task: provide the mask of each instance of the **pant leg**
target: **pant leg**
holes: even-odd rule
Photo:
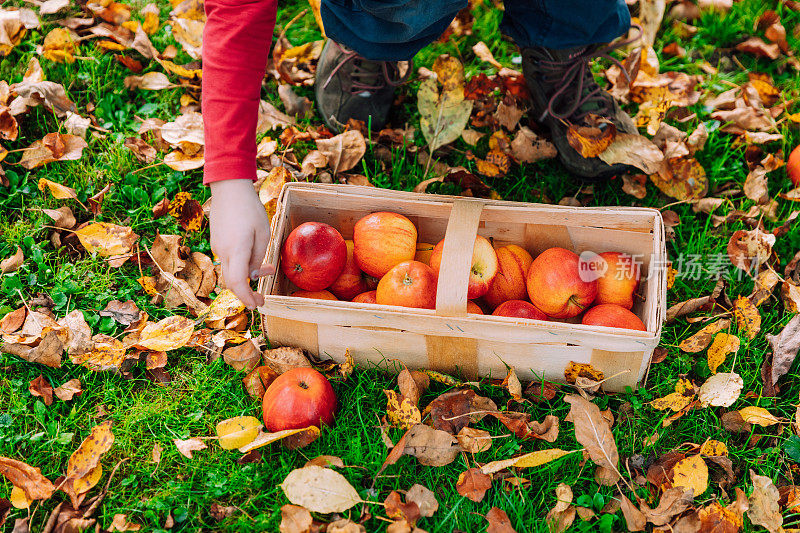
[[[630,28],[630,13],[624,0],[505,0],[505,10],[501,30],[514,39],[521,48],[539,46],[554,49],[562,49],[609,42],[623,34]]]
[[[373,60],[409,60],[421,49],[440,36],[449,25],[459,10],[467,5],[467,0],[322,0],[321,14],[326,34],[336,42],[354,50],[364,57]]]

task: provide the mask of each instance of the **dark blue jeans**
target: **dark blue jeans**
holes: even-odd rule
[[[321,14],[327,36],[371,60],[407,60],[443,33],[459,10],[467,6],[467,0],[322,0]],[[626,32],[630,26],[630,15],[624,0],[505,0],[505,11],[500,30],[509,36],[522,48],[537,46],[558,49],[608,42]]]

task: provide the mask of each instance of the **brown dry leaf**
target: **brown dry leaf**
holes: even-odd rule
[[[600,370],[595,369],[590,363],[577,363],[571,360],[564,371],[565,381],[572,384],[576,383],[577,378],[580,377],[587,378],[599,382],[605,379],[604,373]]]
[[[582,126],[570,124],[566,134],[567,140],[571,147],[584,157],[589,158],[597,157],[611,145],[617,135],[616,128],[611,124]]]
[[[734,302],[733,310],[739,329],[744,331],[746,335],[750,340],[754,339],[761,329],[761,317],[759,311],[750,299],[740,295]]]
[[[138,239],[138,235],[133,232],[132,228],[105,222],[96,222],[83,227],[75,231],[80,242],[89,253],[96,253],[102,257],[111,257],[128,253],[133,245]]]
[[[280,374],[297,367],[311,367],[311,365],[301,349],[293,347],[280,347],[268,350],[263,353],[265,364]]]
[[[115,338],[102,334],[98,334],[92,337],[93,346],[90,350],[85,352],[72,354],[70,358],[73,364],[81,365],[93,370],[98,371],[112,370],[119,371],[121,366],[125,359],[125,347],[121,341]]]
[[[556,493],[557,501],[555,505],[547,514],[545,520],[548,526],[550,533],[562,533],[571,527],[576,515],[576,510],[575,506],[571,504],[573,497],[573,493],[571,487],[564,483],[560,483],[556,489]]]
[[[554,144],[539,136],[526,126],[522,126],[519,131],[510,144],[512,157],[520,163],[531,163],[545,159],[550,159],[556,157],[557,152]]]
[[[180,250],[182,237],[178,235],[166,235],[158,233],[153,241],[150,251],[150,255],[161,270],[171,274],[175,274],[184,269],[186,262],[182,259]]]
[[[522,386],[513,367],[509,367],[507,375],[501,386],[506,388],[513,399],[518,400],[522,400]]]
[[[490,475],[483,473],[480,468],[470,468],[459,475],[456,485],[456,489],[459,494],[477,503],[482,501],[486,493],[491,486],[492,479]]]
[[[739,397],[743,388],[743,381],[739,374],[733,373],[718,373],[711,376],[703,384],[698,391],[698,399],[704,408],[710,405],[728,407],[732,405]]]
[[[493,507],[486,515],[485,517],[488,523],[487,533],[516,533],[512,526],[509,518],[506,512],[497,507]]]
[[[202,227],[204,219],[204,214],[202,206],[198,201],[192,198],[190,193],[182,191],[177,193],[174,198],[170,203],[168,209],[168,214],[174,218],[176,218],[183,229],[188,232],[199,231]]]
[[[403,396],[411,400],[415,405],[418,404],[420,396],[425,392],[429,385],[430,379],[425,373],[418,370],[410,371],[405,367],[398,375],[397,381],[400,392]]]
[[[652,174],[658,172],[664,159],[664,155],[652,141],[640,135],[624,133],[618,133],[614,139],[597,157],[609,165],[624,164],[637,168],[648,174]]]
[[[753,524],[762,526],[772,533],[777,533],[782,530],[783,518],[780,511],[779,501],[780,497],[779,491],[770,478],[758,475],[750,468],[750,477],[753,484],[753,492],[749,499],[749,508],[747,512],[748,517]]]
[[[362,158],[366,151],[366,143],[363,135],[360,131],[354,130],[351,130],[328,139],[317,139],[316,142],[317,149],[327,158],[328,163],[334,174],[352,169]]]
[[[707,194],[709,185],[705,170],[694,157],[680,157],[667,160],[662,164],[657,172],[650,175],[651,181],[665,194],[678,200],[699,200]]]
[[[658,506],[654,509],[649,508],[646,504],[641,503],[640,508],[648,521],[657,526],[662,526],[670,522],[674,516],[679,515],[691,506],[693,498],[691,491],[685,492],[683,488],[675,487],[665,490],[662,494]]]
[[[775,244],[776,238],[773,234],[763,232],[757,228],[749,231],[742,230],[736,231],[731,237],[727,247],[728,255],[733,265],[742,270],[749,272],[755,268],[755,272],[759,270],[761,265],[766,263],[772,254],[772,246]]]
[[[278,94],[288,115],[303,118],[311,114],[313,107],[313,103],[307,98],[296,94],[289,84],[281,84],[278,88]]]
[[[30,394],[36,397],[41,397],[46,405],[49,406],[53,403],[53,388],[46,379],[41,374],[29,383],[29,390]]]
[[[127,137],[124,142],[125,147],[131,150],[131,151],[139,162],[148,165],[155,161],[157,153],[156,149],[139,137]]]
[[[113,531],[119,532],[138,531],[141,529],[141,525],[133,522],[129,521],[127,515],[119,513],[114,515],[111,526]]]
[[[618,457],[617,447],[607,421],[603,417],[598,407],[581,396],[574,394],[569,394],[564,397],[565,402],[572,404],[569,415],[574,423],[576,440],[586,448],[592,460],[597,464],[614,473],[608,481],[619,479],[619,473],[617,469]]]
[[[407,455],[415,456],[421,464],[428,466],[444,466],[453,462],[461,450],[460,446],[450,433],[432,428],[423,424],[417,424],[410,429],[404,438],[405,442],[403,453]]]
[[[628,531],[632,532],[644,530],[647,522],[645,515],[623,494],[620,495],[622,513],[625,519]]]
[[[51,497],[56,488],[49,480],[42,475],[40,469],[30,466],[23,462],[9,458],[0,456],[0,475],[4,476],[10,481],[13,486],[21,488],[25,493],[26,497],[31,500],[45,500]]]
[[[773,385],[777,383],[778,379],[788,372],[800,349],[800,315],[795,315],[777,335],[765,335],[773,351],[771,379]]]
[[[77,112],[77,106],[67,98],[65,90],[62,85],[49,81],[24,81],[10,86],[11,90],[17,93],[21,99],[15,99],[12,105],[12,110],[18,100],[22,106],[20,112],[24,112],[30,107],[42,105],[51,110],[60,118],[65,118],[68,112]],[[15,111],[11,111],[15,114],[20,114]]]
[[[63,206],[57,209],[42,209],[43,214],[44,213],[53,220],[56,227],[63,229],[70,229],[74,227],[76,223],[76,219],[71,209],[67,206]]]
[[[194,437],[186,440],[177,439],[173,439],[173,442],[180,453],[189,459],[193,459],[192,452],[207,449],[207,445],[200,438]]]
[[[9,108],[0,106],[0,139],[4,140],[15,141],[18,135],[18,124],[14,116],[10,113]]]
[[[82,394],[82,390],[80,380],[73,378],[58,387],[54,390],[54,394],[62,401],[68,401],[72,400],[74,396]]]
[[[679,344],[679,348],[683,351],[689,353],[697,353],[708,347],[715,335],[722,330],[730,326],[730,319],[721,319],[703,327],[702,329],[690,337],[684,340]]]
[[[444,393],[432,401],[425,410],[430,413],[431,425],[436,429],[445,431],[451,434],[455,434],[470,423],[479,421],[486,415],[486,411],[497,412],[497,406],[491,400],[477,395],[474,391],[470,390],[455,390]],[[478,414],[470,415],[477,410]]]
[[[246,453],[277,441],[285,439],[286,447],[290,449],[302,448],[315,441],[320,435],[320,428],[315,426],[310,426],[304,428],[284,430],[272,433],[267,433],[260,429],[256,438],[251,443],[239,448],[239,452]]]
[[[415,425],[421,423],[421,413],[413,400],[405,397],[392,390],[383,390],[387,397],[387,418],[393,427],[404,429],[410,429]]]
[[[306,462],[304,466],[312,466],[333,467],[337,467],[344,468],[344,463],[342,459],[336,456],[326,455],[320,455],[315,458],[310,460]]]
[[[178,87],[171,83],[168,77],[162,72],[153,71],[140,76],[127,76],[124,80],[125,87],[130,90],[138,89],[156,91],[174,87]]]
[[[286,504],[280,508],[281,514],[281,522],[279,528],[280,533],[310,533],[313,522],[312,516],[308,510],[301,506]]]
[[[107,316],[111,317],[120,324],[127,326],[139,322],[144,317],[146,317],[146,313],[139,308],[133,300],[128,300],[124,302],[117,300],[113,300],[108,302],[104,309],[97,313],[101,316]]]
[[[388,517],[394,519],[398,527],[402,525],[405,529],[393,529],[391,525],[387,530],[387,533],[394,531],[398,533],[402,531],[410,533],[412,527],[408,524],[414,524],[420,517],[419,507],[414,502],[404,503],[399,493],[393,489],[384,501],[384,507]]]
[[[469,453],[478,453],[490,449],[492,444],[492,437],[488,431],[467,427],[465,427],[460,430],[456,436],[459,444],[463,450]]]
[[[174,170],[185,172],[203,167],[205,161],[204,156],[204,152],[201,148],[199,151],[189,154],[181,150],[175,150],[164,157],[164,164]]]
[[[23,251],[20,246],[17,246],[17,251],[13,255],[6,258],[0,262],[0,274],[4,274],[16,272],[22,265],[24,261],[24,255]]]
[[[406,503],[414,503],[417,505],[421,517],[432,517],[438,509],[439,504],[433,492],[425,486],[418,484],[414,484],[406,493]]]
[[[227,348],[222,353],[224,361],[236,370],[250,372],[258,366],[261,360],[261,353],[251,339],[248,340],[238,345]]]
[[[289,501],[295,505],[299,505],[313,512],[324,513],[341,513],[362,501],[358,493],[341,474],[331,469],[317,466],[311,466],[293,470],[288,474],[280,486]]]
[[[261,400],[266,390],[278,374],[268,366],[264,365],[255,368],[242,379],[245,389],[251,397],[257,400]]]
[[[740,488],[736,488],[737,500],[724,508],[717,500],[698,511],[699,531],[707,531],[715,533],[738,533],[743,528],[743,512],[749,508],[749,503]]]
[[[749,39],[736,45],[735,50],[774,60],[780,57],[781,51],[779,45],[774,43],[767,44],[760,37],[750,37]]]
[[[39,167],[47,163],[58,161],[78,160],[81,157],[83,149],[89,146],[84,139],[76,135],[56,133],[49,133],[42,139],[36,141],[27,148],[25,150],[19,162],[20,165],[29,170]]]
[[[725,333],[718,333],[708,350],[707,358],[709,367],[712,373],[716,373],[718,368],[726,359],[729,354],[736,354],[740,346],[740,342],[739,337]]]
[[[77,194],[75,190],[64,185],[51,181],[44,178],[40,178],[37,185],[39,190],[43,192],[46,188],[55,199],[77,199]]]
[[[4,342],[0,345],[0,351],[15,355],[27,361],[43,364],[50,367],[57,368],[61,366],[61,357],[65,348],[56,331],[49,331],[44,335],[39,343],[36,347],[32,347],[27,344],[22,343]]]
[[[148,323],[141,331],[136,347],[146,350],[159,351],[168,351],[180,348],[186,345],[190,339],[194,330],[194,323],[186,317],[178,316],[171,316],[161,320],[156,323]]]
[[[81,444],[71,456],[68,463],[63,483],[61,489],[70,496],[73,507],[77,509],[80,504],[79,497],[98,483],[103,470],[99,462],[102,456],[110,449],[114,442],[114,436],[111,430],[112,422],[109,420],[93,427],[90,434]]]
[[[211,303],[208,309],[208,313],[206,317],[206,322],[211,323],[221,321],[237,315],[245,310],[245,306],[232,291],[228,289],[223,289]]]

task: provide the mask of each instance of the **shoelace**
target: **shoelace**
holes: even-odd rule
[[[399,75],[396,62],[386,61],[377,61],[369,60],[361,56],[356,52],[343,47],[335,42],[331,42],[343,52],[344,58],[334,67],[322,88],[326,88],[333,78],[342,67],[349,62],[353,62],[354,67],[351,76],[351,82],[350,93],[355,94],[363,92],[373,92],[378,91],[388,86],[396,87],[406,82],[413,70],[413,60],[409,62],[408,68],[404,76],[391,76],[390,70]],[[380,72],[362,69],[359,62],[368,62],[380,65]]]
[[[639,40],[642,35],[642,28],[638,25],[632,25],[639,33],[634,38],[597,48],[588,46],[584,51],[569,59],[561,61],[551,60],[540,60],[540,66],[544,72],[544,81],[548,84],[548,73],[552,76],[562,75],[557,83],[558,89],[549,99],[547,108],[539,120],[543,119],[548,115],[558,119],[568,119],[574,122],[581,122],[588,114],[593,113],[601,114],[609,112],[611,108],[611,97],[604,93],[599,86],[583,95],[584,87],[595,83],[589,64],[592,59],[602,57],[610,60],[619,66],[626,79],[630,82],[630,78],[622,63],[610,55],[611,51],[628,45]],[[571,86],[575,86],[575,96],[573,104],[564,110],[558,111],[554,108]],[[597,108],[577,113],[586,103],[597,103]]]

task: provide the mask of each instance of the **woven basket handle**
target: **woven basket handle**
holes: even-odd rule
[[[455,200],[452,206],[445,237],[439,276],[436,303],[436,314],[440,316],[463,317],[467,315],[467,291],[475,238],[477,233],[483,206],[481,201],[460,198]]]

